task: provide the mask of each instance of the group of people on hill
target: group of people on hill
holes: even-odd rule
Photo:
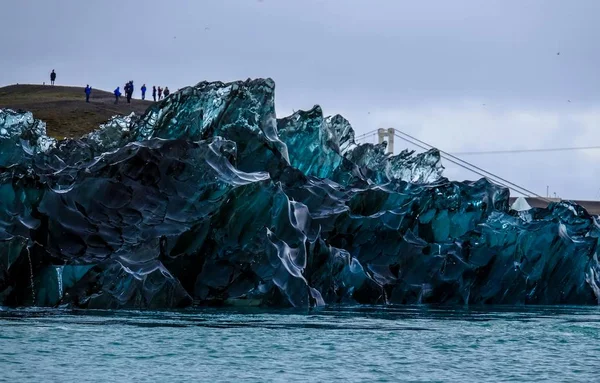
[[[152,95],[155,102],[166,97],[170,94],[168,87],[165,87],[164,90],[160,87],[153,86]],[[124,88],[128,103],[130,103],[134,88],[133,81],[129,81]],[[118,87],[114,90],[115,100],[115,104],[117,104],[121,95],[120,87]],[[147,89],[144,83],[141,88],[141,95],[142,95],[141,99],[145,101],[145,97]]]
[[[125,86],[124,89],[127,100],[127,104],[131,102],[131,99],[134,89],[133,81],[129,81]],[[115,104],[118,104],[119,99],[122,95],[119,86],[114,90],[115,100]],[[92,89],[88,84],[85,89],[86,103],[89,103],[89,99],[91,94]],[[147,89],[145,83],[141,88],[142,100],[145,100],[145,94]],[[158,90],[159,98],[160,100],[163,96],[163,90],[159,86]],[[155,86],[153,88],[153,96],[155,102],[157,90]],[[165,87],[164,94],[165,97],[169,95],[168,87]]]
[[[168,87],[165,87],[164,90],[159,85],[158,89],[156,86],[153,86],[153,93],[152,93],[154,101],[157,101],[157,93],[158,95],[158,100],[162,99],[166,97],[170,94]]]
[[[167,87],[164,88],[153,86],[152,92],[153,100],[155,101],[160,100],[169,96],[170,92],[169,88]],[[128,103],[130,103],[133,95],[134,89],[134,84],[132,80],[125,84],[124,89],[125,95]],[[90,97],[92,91],[92,87],[88,84],[87,84],[84,90],[86,99],[86,103],[89,103]],[[118,104],[119,100],[122,95],[120,87],[117,87],[113,93],[115,97],[115,104]],[[51,85],[54,85],[56,80],[57,75],[54,69],[53,69],[50,74]],[[147,89],[144,83],[141,88],[141,99],[145,101],[145,97]]]
[[[124,88],[125,94],[127,101],[127,103],[131,103],[131,99],[134,91],[134,85],[133,80],[131,80],[125,84]],[[119,98],[120,98],[122,94],[121,95],[120,87],[118,87],[114,90],[115,100],[115,104],[118,104]],[[142,87],[142,99],[144,99],[146,89],[145,84]]]

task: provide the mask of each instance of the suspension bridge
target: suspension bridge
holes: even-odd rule
[[[544,197],[526,188],[508,180],[505,178],[484,169],[453,154],[449,153],[438,148],[409,134],[394,128],[383,129],[379,128],[356,136],[354,140],[358,143],[364,143],[372,141],[376,137],[378,143],[387,142],[387,152],[394,155],[394,142],[396,138],[409,143],[412,145],[425,151],[433,149],[437,149],[444,160],[477,175],[477,176],[486,178],[490,181],[511,190],[511,194],[515,193],[519,196],[523,196],[531,207],[546,207],[549,203],[559,201],[562,199],[554,198]],[[582,206],[591,214],[596,215],[600,214],[600,201],[573,201]],[[544,149],[520,150],[517,152],[534,151],[538,152],[545,151],[578,150],[584,149],[599,148],[600,147],[578,147],[574,148],[558,148]],[[462,155],[485,154],[490,153],[512,153],[517,151],[477,152],[456,153]],[[516,197],[510,199],[511,203],[515,201]]]

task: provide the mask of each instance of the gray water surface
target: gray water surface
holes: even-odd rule
[[[325,308],[309,312],[213,309],[198,309],[174,312],[49,310],[0,308],[0,380],[19,382],[69,382],[82,381],[105,382],[135,381],[162,382],[196,381],[211,382],[293,382],[298,381],[333,382],[363,382],[426,381],[448,382],[555,381],[584,382],[600,381],[600,309],[596,307],[494,307],[485,309],[413,307],[362,307]]]

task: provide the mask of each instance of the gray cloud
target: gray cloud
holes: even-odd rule
[[[361,133],[380,127],[395,126],[450,151],[589,145],[600,142],[597,126],[600,113],[600,64],[600,51],[598,47],[600,2],[593,0],[570,2],[556,0],[502,1],[469,0],[408,2],[395,0],[363,1],[354,0],[172,1],[146,0],[87,2],[76,0],[21,0],[2,3],[4,19],[0,26],[0,84],[47,81],[49,70],[57,69],[60,84],[82,85],[89,83],[98,88],[111,89],[131,79],[151,85],[167,85],[173,89],[205,80],[233,80],[251,77],[272,77],[277,83],[278,114],[283,114],[319,103],[327,114],[343,113]],[[566,152],[533,155],[469,157],[472,161],[544,195],[547,185],[565,198],[598,198],[598,173],[593,166],[600,152]],[[449,167],[447,175],[461,179],[475,176]]]

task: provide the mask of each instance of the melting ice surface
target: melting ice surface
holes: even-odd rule
[[[443,177],[439,152],[386,154],[384,145],[355,144],[353,128],[342,116],[324,117],[319,106],[278,120],[274,112],[274,81],[261,79],[230,83],[203,83],[185,88],[149,108],[143,116],[116,117],[82,139],[56,141],[46,136],[44,124],[26,112],[0,110],[0,305],[72,306],[86,308],[169,308],[196,305],[248,305],[305,307],[332,304],[438,303],[455,304],[597,304],[600,296],[600,267],[597,254],[600,231],[597,218],[589,215],[582,207],[568,202],[553,203],[547,208],[518,212],[508,208],[509,191],[484,179],[474,182],[453,182]]]

